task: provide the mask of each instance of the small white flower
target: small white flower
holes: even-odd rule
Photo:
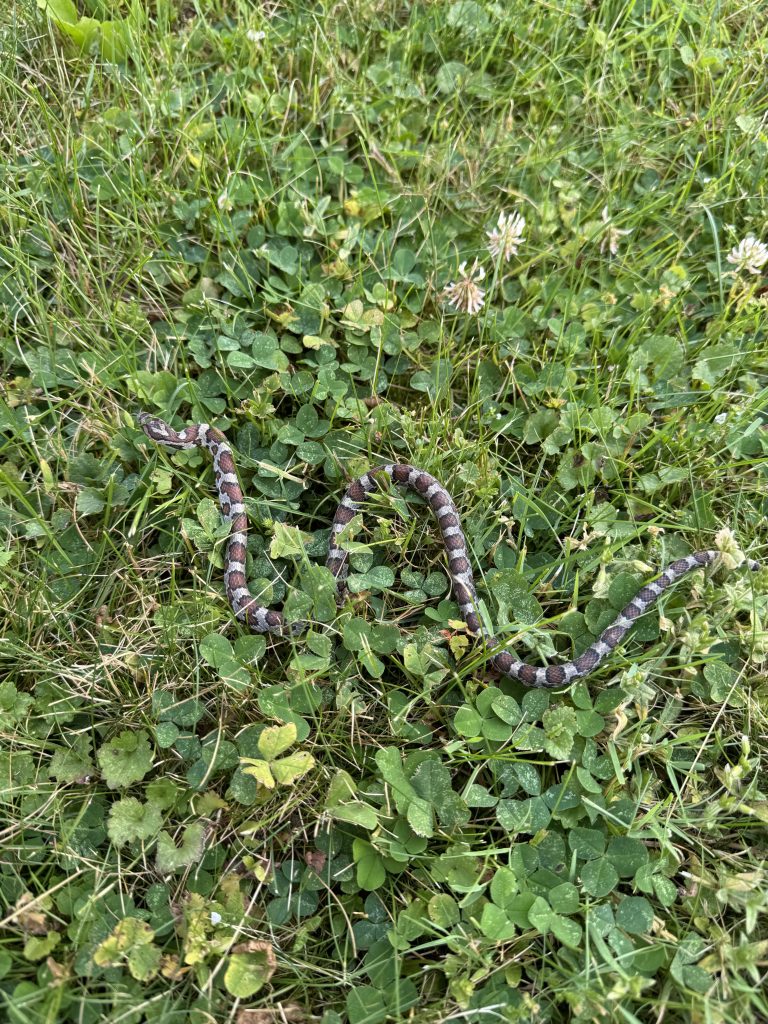
[[[219,924],[222,920],[221,914],[215,911],[211,911],[210,918],[211,924],[215,925]]]
[[[505,261],[509,260],[513,254],[517,254],[519,245],[523,242],[523,234],[526,222],[524,217],[516,212],[509,214],[500,211],[496,227],[491,231],[486,233],[489,239],[488,250],[495,260],[503,252]]]
[[[225,189],[217,198],[217,206],[219,210],[228,212],[233,209],[234,205]]]
[[[727,412],[722,412],[714,417],[714,422],[719,425],[721,425],[725,423],[727,419]]]
[[[459,267],[459,279],[455,282],[451,282],[445,289],[443,293],[444,298],[455,308],[474,315],[483,307],[485,292],[478,286],[485,276],[485,271],[476,259],[468,272],[466,268],[466,262],[462,262]]]
[[[734,264],[737,272],[745,270],[754,275],[759,275],[763,267],[768,260],[768,246],[756,239],[753,235],[749,234],[731,250],[727,257],[728,262]]]
[[[737,568],[742,565],[745,560],[745,555],[739,546],[735,536],[730,528],[724,527],[715,535],[715,546],[721,553],[721,561],[727,570],[732,570]]]
[[[600,246],[600,252],[603,253],[607,247],[612,256],[617,255],[619,241],[621,237],[631,234],[633,229],[619,229],[612,225],[607,205],[602,210],[601,218],[605,226],[605,230],[603,236]]]
[[[249,29],[246,34],[246,38],[253,43],[259,43],[265,38],[266,34],[264,31],[258,31],[253,29]]]

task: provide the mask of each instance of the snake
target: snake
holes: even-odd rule
[[[689,573],[713,564],[722,554],[717,550],[699,550],[671,562],[662,572],[643,585],[612,622],[586,650],[568,662],[538,666],[519,660],[487,630],[478,615],[478,601],[467,543],[455,503],[446,488],[430,473],[408,464],[386,463],[376,466],[349,484],[333,518],[326,564],[335,579],[339,601],[345,596],[349,554],[339,544],[340,535],[362,509],[368,494],[378,488],[378,481],[383,477],[422,496],[437,520],[447,558],[452,588],[468,632],[482,639],[491,652],[488,663],[494,671],[534,688],[559,688],[592,673],[618,645],[640,617],[649,611],[664,592]],[[244,496],[239,482],[233,452],[223,432],[205,423],[195,424],[178,431],[158,417],[142,412],[136,417],[146,436],[157,444],[176,450],[204,448],[211,454],[221,514],[230,525],[226,546],[224,580],[227,598],[236,618],[257,634],[298,635],[307,627],[307,623],[286,623],[281,611],[262,605],[247,587],[246,564],[248,521]],[[762,564],[751,559],[744,560],[750,571],[758,571]]]

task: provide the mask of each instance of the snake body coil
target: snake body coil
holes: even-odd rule
[[[254,632],[282,634],[301,631],[285,625],[281,612],[261,605],[248,589],[246,577],[246,544],[248,524],[243,494],[238,480],[232,451],[223,433],[207,424],[196,424],[178,432],[160,419],[141,412],[137,418],[147,436],[155,442],[173,449],[207,448],[213,459],[216,486],[222,513],[231,525],[226,552],[225,585],[228,600],[236,616]],[[333,519],[327,564],[337,581],[339,593],[343,593],[348,570],[346,553],[338,546],[337,538],[359,510],[367,494],[376,488],[376,477],[386,476],[399,485],[407,486],[425,499],[437,518],[447,555],[454,593],[467,627],[473,634],[482,636],[489,647],[499,647],[498,640],[486,632],[476,611],[477,601],[472,569],[457,509],[445,488],[429,473],[409,465],[388,463],[374,468],[349,485]],[[619,644],[637,619],[650,609],[664,591],[689,572],[711,564],[720,554],[715,550],[701,550],[673,562],[653,581],[646,583],[596,641],[574,660],[562,664],[539,667],[522,662],[505,650],[490,656],[490,665],[501,674],[518,680],[530,687],[556,688],[591,673]],[[760,568],[760,563],[748,559],[746,564],[753,572]]]

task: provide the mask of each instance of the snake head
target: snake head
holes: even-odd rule
[[[167,441],[174,432],[162,419],[155,417],[145,411],[140,411],[136,418],[146,435],[152,439],[161,443]]]

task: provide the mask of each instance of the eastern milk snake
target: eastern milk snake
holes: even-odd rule
[[[256,633],[295,634],[307,627],[304,623],[285,624],[281,612],[261,605],[248,589],[246,577],[246,541],[248,524],[243,494],[238,480],[232,451],[222,432],[206,424],[196,424],[177,432],[161,419],[140,412],[138,420],[149,439],[172,449],[207,448],[212,456],[217,490],[222,513],[231,526],[226,552],[225,586],[228,600],[236,616]],[[339,596],[344,593],[348,569],[346,552],[338,546],[337,538],[359,510],[367,494],[376,488],[376,477],[384,475],[399,485],[407,486],[425,499],[437,518],[448,558],[450,577],[463,619],[471,633],[481,636],[489,647],[499,647],[499,642],[485,630],[476,612],[477,601],[472,569],[457,509],[446,489],[429,473],[409,465],[388,463],[375,467],[349,485],[333,519],[327,564],[336,580]],[[563,664],[540,667],[524,663],[504,649],[489,658],[490,666],[501,674],[518,680],[530,687],[556,688],[591,673],[619,644],[637,619],[650,609],[663,592],[689,572],[711,564],[721,553],[715,550],[701,550],[672,562],[656,579],[645,584],[595,642],[576,658]],[[745,563],[751,571],[757,571],[761,564],[750,559]]]

